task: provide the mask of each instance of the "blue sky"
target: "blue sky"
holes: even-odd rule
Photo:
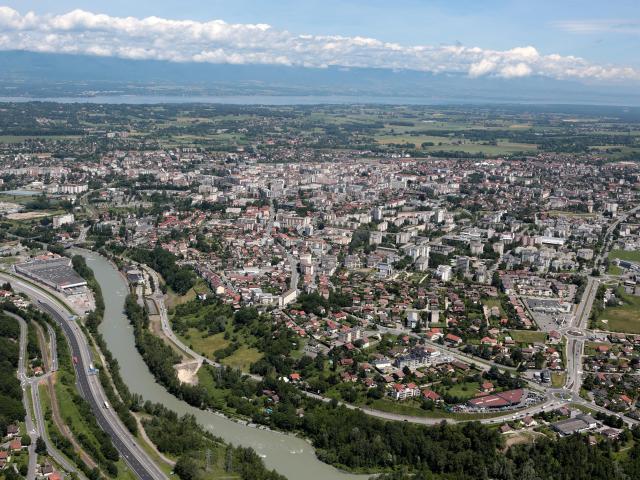
[[[95,14],[100,13],[115,17],[131,16],[141,18],[153,15],[167,19],[206,22],[218,19],[235,24],[268,24],[276,31],[285,31],[300,35],[367,37],[404,46],[444,46],[460,45],[488,50],[506,51],[519,47],[534,47],[540,55],[558,54],[564,57],[577,56],[594,65],[640,68],[640,0],[512,0],[340,0],[239,0],[231,1],[209,0],[113,0],[91,1],[63,0],[0,0],[0,5],[10,7],[23,15],[30,10],[41,16],[67,13],[78,8]],[[240,61],[246,61],[247,51],[239,52],[226,46],[222,57],[220,52],[207,58],[218,59],[241,53],[245,56]],[[540,73],[542,69],[531,64],[529,70],[522,68],[521,59],[509,59],[524,72]],[[274,50],[273,57],[285,62],[283,52]],[[286,61],[305,63],[307,59],[290,58]],[[398,58],[390,66],[403,65]],[[496,68],[477,71],[497,72]],[[341,56],[336,62],[346,61]]]

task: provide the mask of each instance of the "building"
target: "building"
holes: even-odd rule
[[[84,287],[88,284],[73,268],[71,259],[66,257],[54,257],[52,258],[39,258],[20,264],[14,265],[15,271],[19,273],[62,292],[67,292],[75,288]]]
[[[593,429],[597,427],[597,421],[587,414],[580,414],[575,417],[559,421],[551,425],[561,436],[568,436],[575,433],[579,433]]]
[[[451,266],[447,265],[439,265],[436,271],[436,274],[437,278],[443,281],[450,281],[452,277],[452,270]]]
[[[489,409],[502,408],[516,406],[520,404],[524,395],[524,389],[516,389],[489,395],[474,398],[468,401],[468,405],[477,409]]]
[[[74,223],[75,219],[73,214],[63,214],[65,215],[54,216],[53,219],[53,227],[56,228],[60,228],[61,226]]]

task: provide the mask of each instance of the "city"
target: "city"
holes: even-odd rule
[[[0,425],[0,480],[632,480],[640,478],[640,66],[637,56],[640,10],[634,2],[506,2],[367,2],[334,0],[295,2],[174,0],[127,2],[4,0],[0,6]]]

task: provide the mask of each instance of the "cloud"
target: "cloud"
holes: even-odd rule
[[[612,19],[590,19],[586,20],[566,20],[553,22],[552,25],[556,28],[569,33],[578,34],[616,33],[621,34],[640,34],[640,21]]]
[[[266,24],[233,24],[218,20],[204,22],[167,19],[153,16],[144,18],[118,17],[78,10],[59,15],[38,15],[32,12],[23,14],[9,7],[0,7],[0,49],[110,56],[131,59],[152,59],[176,62],[197,62],[243,64],[267,64],[323,68],[330,66],[345,68],[367,67],[400,70],[412,70],[436,73],[460,73],[474,77],[491,76],[505,78],[517,78],[535,75],[561,79],[577,79],[608,82],[640,82],[640,71],[629,67],[593,64],[579,57],[542,53],[532,46],[522,46],[506,50],[491,50],[460,45],[406,45],[358,36],[293,34],[285,30],[277,30]]]
[[[507,65],[503,67],[500,71],[499,75],[506,78],[513,78],[524,77],[529,76],[532,72],[531,67],[527,64],[523,62],[513,65]]]

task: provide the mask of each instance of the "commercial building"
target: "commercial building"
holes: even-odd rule
[[[66,257],[54,257],[52,258],[39,258],[20,264],[15,264],[15,271],[32,279],[42,283],[61,292],[67,292],[75,288],[87,286],[87,282],[72,268],[72,260]]]

